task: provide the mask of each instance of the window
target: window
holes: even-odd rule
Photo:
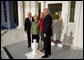
[[[6,1],[3,1],[3,2],[4,14],[5,22],[7,22],[7,16],[6,5]]]
[[[76,2],[75,1],[71,1],[70,12],[70,17],[69,22],[74,22],[74,18],[75,10],[75,6]]]

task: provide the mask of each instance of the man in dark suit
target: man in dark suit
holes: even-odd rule
[[[48,9],[46,7],[43,12],[45,17],[43,23],[43,28],[44,40],[45,53],[45,55],[41,57],[43,58],[48,57],[50,54],[51,56],[51,42],[50,38],[52,35],[52,27],[51,29],[52,23],[52,18],[48,13]]]
[[[27,34],[28,43],[28,47],[31,47],[31,38],[30,34],[31,24],[34,20],[35,19],[31,16],[31,12],[28,12],[28,16],[25,20],[24,29]]]

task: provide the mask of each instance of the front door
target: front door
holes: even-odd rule
[[[53,42],[60,42],[61,35],[62,31],[62,21],[61,17],[62,7],[62,3],[55,3],[53,4],[48,4],[49,13],[51,16],[53,21],[52,25],[53,23],[53,39],[52,37]]]

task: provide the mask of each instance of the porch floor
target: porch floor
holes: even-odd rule
[[[52,52],[51,56],[50,56],[47,58],[44,59],[83,59],[83,51],[81,50],[74,50],[66,48],[58,48],[56,44],[55,46],[52,46],[51,49],[51,54]],[[27,42],[27,41],[28,40],[17,43],[7,46],[6,47],[9,52],[14,59],[27,59],[27,57],[25,55],[26,53],[31,51],[33,49],[29,48],[28,49]],[[42,45],[40,44],[39,44],[39,47]],[[2,55],[3,55],[3,54],[2,53]],[[43,59],[43,58],[42,57],[42,59]],[[40,49],[40,48],[39,48],[39,49]]]

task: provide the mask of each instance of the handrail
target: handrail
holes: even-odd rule
[[[5,30],[3,33],[1,29],[1,36],[2,36],[7,33],[8,30]]]

